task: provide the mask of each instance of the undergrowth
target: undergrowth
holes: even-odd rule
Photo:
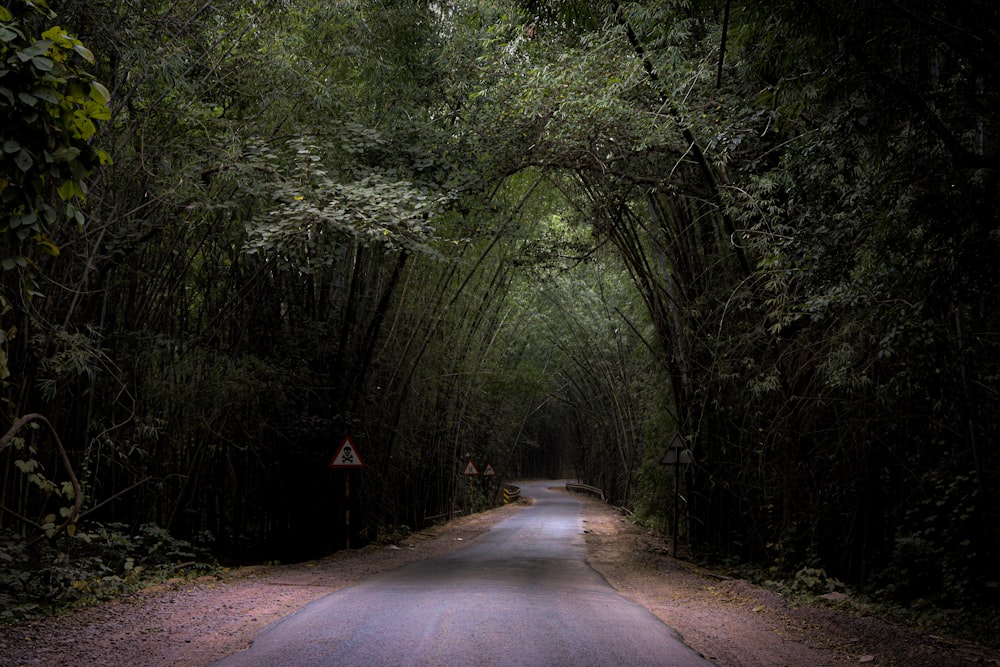
[[[985,601],[968,601],[963,607],[947,606],[933,600],[920,598],[903,603],[893,599],[888,591],[878,590],[866,594],[850,588],[840,581],[830,576],[821,568],[804,567],[793,573],[781,573],[744,564],[730,564],[720,569],[727,575],[741,578],[779,593],[792,605],[807,604],[821,604],[834,607],[851,613],[883,619],[931,633],[949,636],[991,648],[1000,648],[1000,608]]]
[[[11,624],[37,616],[48,615],[114,598],[154,583],[177,577],[211,573],[218,567],[210,557],[187,542],[173,538],[166,530],[147,523],[131,530],[123,524],[92,524],[78,530],[73,537],[63,534],[54,538],[31,541],[12,531],[0,529],[0,624]]]

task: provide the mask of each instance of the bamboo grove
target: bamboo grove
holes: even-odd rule
[[[340,437],[352,435],[368,467],[351,478],[355,537],[363,542],[494,501],[497,486],[459,477],[464,461],[490,462],[504,482],[528,476],[573,476],[604,489],[611,500],[660,527],[674,509],[673,472],[658,463],[675,432],[694,458],[681,477],[682,540],[691,558],[752,563],[788,576],[807,567],[875,595],[969,607],[996,600],[1000,518],[997,507],[998,309],[998,13],[989,3],[873,0],[824,3],[667,0],[649,3],[199,0],[62,2],[8,2],[3,14],[0,102],[8,119],[3,154],[3,407],[10,429],[0,443],[0,525],[11,540],[72,542],[92,524],[157,525],[230,561],[316,557],[343,546],[341,474],[326,465]]]

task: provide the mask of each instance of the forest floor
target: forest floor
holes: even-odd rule
[[[413,534],[396,546],[374,545],[302,564],[240,568],[216,577],[172,581],[113,602],[79,610],[68,615],[0,628],[0,665],[98,665],[105,667],[202,666],[249,645],[254,635],[265,626],[317,598],[404,563],[452,552],[521,508],[516,504],[462,518]],[[590,564],[624,595],[642,605],[683,635],[687,643],[720,667],[753,667],[866,665],[920,667],[954,667],[960,665],[1000,665],[1000,654],[968,643],[920,633],[849,610],[824,606],[792,605],[776,593],[741,580],[724,578],[672,557],[667,543],[625,519],[617,510],[589,497],[583,497],[585,534]]]

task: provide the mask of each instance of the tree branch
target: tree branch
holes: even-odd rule
[[[76,521],[80,515],[83,501],[82,489],[70,461],[67,453],[55,428],[45,416],[38,413],[30,413],[19,418],[0,439],[0,453],[10,446],[19,431],[30,422],[38,421],[44,424],[50,432],[55,443],[64,467],[70,480],[74,493],[74,501],[73,510],[62,524],[58,527],[53,535],[57,534]]]

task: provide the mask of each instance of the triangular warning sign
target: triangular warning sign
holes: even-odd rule
[[[464,475],[473,476],[480,475],[478,470],[471,459],[469,459],[462,473]]]
[[[487,464],[484,469],[482,473],[483,476],[494,476],[497,474],[491,464]]]
[[[356,447],[350,437],[346,436],[335,454],[329,464],[329,468],[363,468],[365,465]]]
[[[667,448],[659,462],[662,465],[671,465],[688,464],[692,463],[691,452],[686,448],[688,443],[675,431]]]

